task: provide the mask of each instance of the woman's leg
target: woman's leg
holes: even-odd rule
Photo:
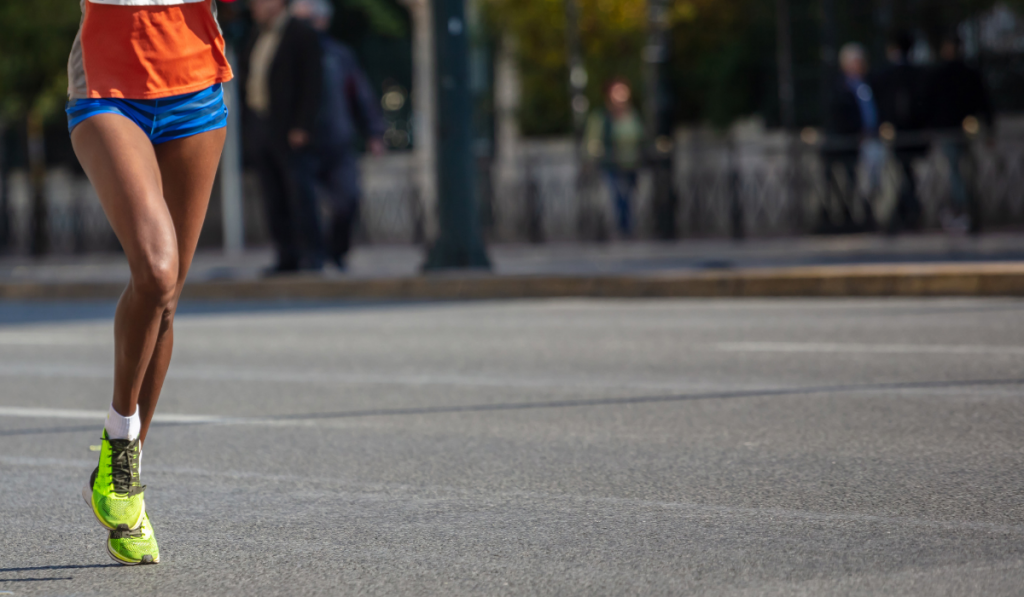
[[[173,303],[179,275],[178,249],[173,220],[163,196],[161,172],[154,149],[145,133],[123,115],[99,114],[85,120],[74,129],[71,136],[76,155],[95,188],[107,217],[125,252],[131,272],[131,280],[120,299],[115,316],[115,359],[113,409],[123,416],[130,416],[135,412],[139,395],[156,343],[163,314]]]
[[[120,115],[100,114],[81,123],[72,134],[73,145],[83,167],[96,189],[105,212],[126,253],[133,279],[121,297],[115,317],[115,358],[114,409],[123,416],[130,416],[139,407],[143,424],[140,436],[143,445],[167,369],[173,344],[172,319],[177,300],[198,240],[225,135],[224,128],[154,147],[138,126]]]
[[[227,130],[222,128],[193,136],[167,142],[154,147],[163,182],[163,195],[173,223],[176,236],[178,273],[173,299],[162,314],[154,351],[144,378],[138,400],[139,412],[142,424],[140,438],[143,445],[150,425],[171,358],[173,346],[173,320],[177,303],[193,258],[205,216]]]

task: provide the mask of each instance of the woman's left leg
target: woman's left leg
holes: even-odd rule
[[[174,224],[178,250],[179,273],[174,300],[162,319],[152,358],[146,372],[138,399],[138,409],[141,420],[140,440],[144,446],[146,437],[167,372],[173,349],[173,321],[177,303],[193,258],[206,213],[226,135],[226,129],[222,128],[171,141],[154,146],[162,178],[163,195]]]

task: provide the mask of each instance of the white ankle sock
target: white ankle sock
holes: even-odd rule
[[[121,439],[134,440],[139,437],[141,429],[141,422],[137,407],[131,416],[125,417],[119,414],[111,404],[106,420],[105,427],[109,439]]]

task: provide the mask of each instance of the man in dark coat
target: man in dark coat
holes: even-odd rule
[[[978,233],[980,221],[976,202],[972,201],[963,170],[966,162],[970,163],[971,157],[966,134],[973,135],[979,133],[983,124],[989,133],[994,129],[993,111],[989,94],[981,74],[966,64],[962,57],[962,42],[954,32],[944,39],[940,48],[941,63],[934,71],[929,79],[927,93],[931,103],[928,113],[928,125],[940,135],[938,145],[950,164],[950,178],[952,210],[943,216],[943,225],[950,231],[962,232],[968,230]]]
[[[323,86],[320,112],[313,141],[316,158],[312,175],[326,191],[332,216],[329,227],[328,258],[341,269],[345,269],[354,226],[358,218],[361,192],[357,145],[360,136],[366,140],[366,147],[374,156],[384,153],[383,137],[385,130],[385,123],[378,96],[361,68],[352,50],[330,37],[328,32],[333,14],[333,5],[326,0],[294,0],[291,10],[293,17],[306,20],[319,32],[323,64]]]
[[[894,155],[901,165],[903,173],[897,206],[890,223],[890,231],[895,232],[902,229],[916,230],[920,227],[921,207],[917,193],[912,161],[926,156],[929,147],[923,133],[927,118],[926,89],[926,73],[922,68],[910,63],[910,54],[916,41],[910,32],[900,31],[894,35],[887,49],[889,64],[869,78],[869,83],[874,91],[884,135],[892,135]]]
[[[856,228],[851,207],[860,202],[863,212],[863,219],[860,228],[872,228],[874,224],[873,212],[868,196],[859,196],[856,181],[856,168],[859,160],[864,159],[874,186],[879,164],[879,156],[877,135],[879,127],[878,110],[871,87],[866,80],[868,69],[866,52],[860,44],[848,43],[841,49],[839,59],[841,74],[832,89],[828,113],[826,142],[822,149],[828,183],[828,198],[836,192],[843,217],[842,231]],[[829,226],[831,221],[827,211],[823,205],[823,225]],[[842,179],[837,177],[837,167],[843,174]]]
[[[970,116],[976,117],[991,130],[994,124],[993,111],[989,94],[981,73],[968,65],[962,58],[962,43],[958,36],[950,35],[943,41],[940,51],[941,62],[932,74],[929,81],[928,92],[932,101],[929,112],[931,127],[940,130],[961,130],[965,119]]]
[[[322,269],[324,260],[323,240],[312,182],[307,173],[314,158],[311,146],[320,105],[322,81],[321,53],[318,36],[308,25],[289,16],[286,0],[249,0],[255,28],[240,56],[238,77],[248,158],[260,173],[269,228],[277,248],[277,263],[269,273]]]

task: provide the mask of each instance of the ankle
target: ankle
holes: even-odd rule
[[[110,406],[104,427],[107,433],[108,439],[119,439],[133,441],[139,437],[141,430],[141,421],[137,405],[132,415],[126,417],[117,412],[113,405]]]

